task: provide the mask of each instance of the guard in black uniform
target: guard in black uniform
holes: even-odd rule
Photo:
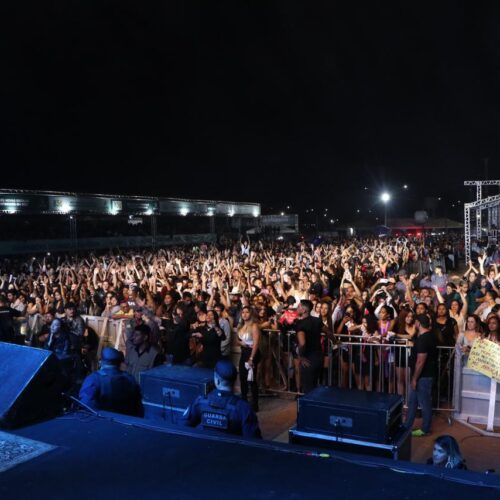
[[[79,397],[82,402],[93,409],[109,411],[133,416],[144,417],[144,412],[140,388],[134,377],[126,372],[119,369],[120,365],[124,360],[123,354],[116,349],[107,347],[103,349],[101,358],[100,369],[86,377],[80,390]]]
[[[221,360],[216,365],[214,371],[214,380],[216,388],[205,397],[199,396],[184,413],[183,420],[184,425],[217,431],[226,434],[232,434],[250,438],[262,438],[256,415],[249,404],[233,394],[232,388],[237,376],[237,370],[229,360]]]

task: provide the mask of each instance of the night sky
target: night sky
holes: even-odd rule
[[[377,206],[377,196],[384,187],[393,192],[393,211],[405,215],[422,206],[425,196],[443,196],[443,213],[458,218],[450,207],[453,200],[473,198],[463,186],[463,179],[484,178],[487,157],[489,178],[500,178],[500,15],[485,3],[435,2],[426,6],[420,2],[342,2],[250,1],[206,2],[173,1],[165,2],[63,0],[15,2],[1,7],[0,148],[3,187],[227,199],[263,202],[279,210],[289,203],[292,212],[310,207],[330,207],[331,213],[348,216],[356,206],[363,210]]]

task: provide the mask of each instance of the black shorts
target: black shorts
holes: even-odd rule
[[[407,363],[408,358],[407,354],[407,350],[408,348],[399,347],[394,349],[395,366],[398,368],[407,368],[408,364]]]

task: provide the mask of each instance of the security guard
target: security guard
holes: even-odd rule
[[[79,397],[82,402],[93,409],[109,411],[134,416],[143,417],[144,413],[144,409],[142,403],[140,388],[132,375],[120,370],[120,365],[124,360],[123,353],[113,348],[107,347],[102,350],[100,369],[86,377],[80,390]]]
[[[184,413],[183,420],[184,425],[217,431],[226,434],[232,434],[250,438],[261,438],[257,417],[255,413],[247,402],[234,395],[232,388],[237,376],[237,370],[229,360],[221,360],[216,365],[214,371],[214,381],[216,388],[205,397],[199,396]]]

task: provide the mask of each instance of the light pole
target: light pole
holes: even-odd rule
[[[380,198],[383,203],[384,203],[384,226],[387,227],[387,207],[388,203],[391,199],[391,195],[387,192],[385,192],[381,194]]]

